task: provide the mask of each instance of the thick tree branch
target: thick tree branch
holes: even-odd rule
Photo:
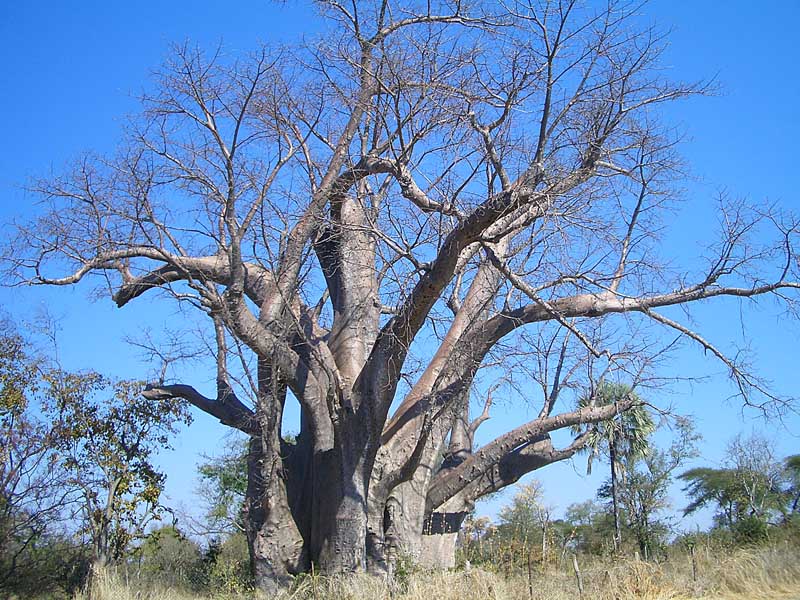
[[[499,437],[473,454],[458,466],[442,473],[435,478],[428,493],[428,510],[438,507],[451,497],[458,493],[483,476],[506,456],[525,444],[531,443],[553,431],[581,424],[602,421],[631,407],[635,401],[633,397],[616,404],[599,407],[588,407],[546,418],[533,420]]]
[[[171,259],[170,263],[143,275],[123,283],[113,298],[119,308],[134,299],[149,290],[179,281],[209,281],[224,286],[231,284],[230,265],[226,256],[208,256],[206,257],[183,257]],[[244,263],[244,293],[254,302],[260,305],[273,283],[272,275],[263,268],[255,264]]]
[[[501,490],[506,487],[515,483],[523,476],[533,471],[554,463],[570,458],[585,447],[588,440],[588,435],[584,434],[574,439],[567,447],[560,449],[554,448],[548,435],[537,439],[507,454],[495,465],[465,487],[458,493],[468,502],[472,502],[484,496]],[[426,505],[428,510],[433,511],[439,507],[434,505],[437,499],[429,499]]]
[[[223,424],[237,429],[249,435],[258,435],[259,429],[252,410],[242,404],[230,388],[226,387],[222,390],[222,394],[215,399],[211,399],[204,396],[191,386],[183,384],[148,386],[142,394],[147,398],[155,401],[176,398],[184,399],[194,406],[218,419]]]

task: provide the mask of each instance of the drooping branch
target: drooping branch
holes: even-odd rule
[[[170,385],[150,386],[143,391],[143,396],[154,401],[176,398],[181,398],[203,411],[217,418],[221,423],[239,430],[249,435],[258,435],[259,429],[252,410],[243,405],[230,388],[223,390],[223,394],[215,399],[211,399],[204,396],[191,386],[183,384],[174,384]]]

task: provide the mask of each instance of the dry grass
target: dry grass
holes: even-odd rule
[[[697,580],[693,580],[690,557],[683,556],[661,563],[637,561],[588,561],[581,567],[584,581],[584,600],[662,600],[700,598],[724,600],[756,600],[800,598],[800,557],[795,547],[784,547],[737,551],[732,555],[716,558],[715,553],[699,551],[696,556]],[[509,577],[475,568],[468,572],[460,571],[411,574],[390,585],[380,579],[364,575],[348,577],[301,577],[293,588],[280,594],[275,600],[573,600],[579,598],[574,572],[567,566],[534,573],[529,583],[527,575]],[[197,600],[201,598],[236,599],[262,599],[257,593],[223,593],[201,596],[178,590],[147,587],[145,582],[124,582],[110,574],[103,574],[94,581],[91,600]]]

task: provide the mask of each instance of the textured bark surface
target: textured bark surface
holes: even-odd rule
[[[289,585],[294,575],[307,569],[307,558],[302,539],[288,504],[286,492],[281,476],[276,476],[276,466],[273,459],[261,452],[259,440],[252,440],[248,460],[248,486],[243,514],[254,577],[260,588],[270,593]]]
[[[660,37],[641,25],[637,8],[615,3],[598,7],[571,2],[481,3],[376,0],[352,3],[319,2],[324,32],[321,39],[287,49],[266,47],[235,62],[182,47],[164,68],[119,157],[81,161],[74,172],[36,185],[47,203],[39,222],[21,225],[3,256],[20,283],[65,286],[97,274],[119,308],[154,290],[206,319],[200,351],[216,363],[216,393],[208,396],[187,382],[169,381],[169,364],[197,355],[153,342],[153,356],[164,358],[163,376],[144,393],[149,399],[181,398],[251,439],[245,521],[256,581],[263,590],[274,591],[302,571],[388,573],[400,553],[429,564],[452,565],[454,533],[424,535],[425,523],[471,510],[475,500],[514,483],[527,473],[573,456],[585,447],[593,426],[636,405],[634,396],[603,407],[594,401],[598,383],[610,379],[640,388],[676,344],[674,336],[693,342],[725,365],[743,398],[779,401],[745,367],[702,335],[659,309],[722,297],[747,298],[769,295],[790,303],[798,287],[797,230],[787,215],[720,202],[721,231],[698,270],[669,269],[660,257],[661,213],[672,214],[673,179],[681,174],[670,131],[658,127],[658,105],[701,92],[703,87],[668,81],[659,67]],[[476,444],[476,432],[495,409],[497,397],[512,408],[508,430]],[[300,432],[282,430],[283,407],[290,400],[300,403]]]
[[[443,533],[423,536],[419,564],[428,569],[450,569],[456,567],[456,548],[458,533]]]

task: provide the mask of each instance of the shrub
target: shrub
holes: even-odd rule
[[[732,527],[735,542],[739,545],[747,546],[752,545],[759,545],[764,543],[769,539],[768,529],[768,525],[764,519],[756,516],[750,516],[738,520]]]

